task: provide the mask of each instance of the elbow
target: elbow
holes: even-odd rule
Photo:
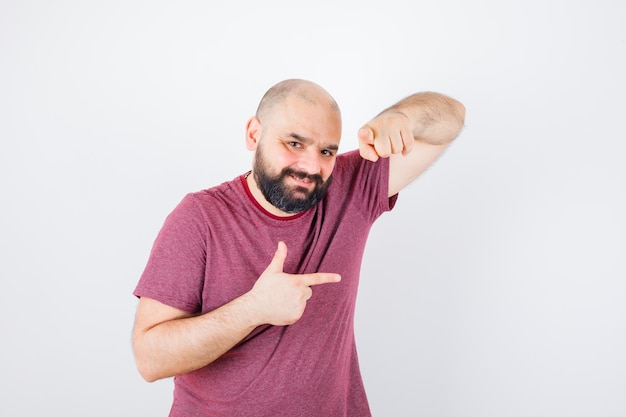
[[[141,377],[147,382],[151,383],[166,377],[155,367],[156,360],[142,348],[138,340],[133,340],[133,350],[136,368]]]
[[[155,375],[147,373],[142,373],[140,370],[139,372],[141,376],[146,382],[151,383],[155,382],[161,379]]]
[[[463,129],[465,125],[466,108],[462,103],[454,99],[450,99],[449,104],[450,112],[452,116],[451,123],[447,126],[449,126],[449,133],[448,131],[449,142],[457,138]]]
[[[139,374],[146,382],[151,383],[159,380],[164,378],[164,376],[160,375],[153,367],[146,363],[146,361],[139,359],[141,358],[136,358],[136,366]]]
[[[459,124],[459,128],[461,128],[464,126],[466,114],[466,110],[465,106],[461,103],[457,101],[456,102],[456,108],[458,116]]]
[[[136,364],[136,367],[138,372],[144,381],[151,383],[157,381],[158,379],[154,373],[143,362],[137,358],[135,360]]]
[[[449,105],[452,111],[452,113],[456,122],[457,132],[460,132],[463,127],[464,127],[466,114],[466,109],[464,105],[460,102],[454,99],[450,98]]]
[[[463,128],[464,124],[465,124],[466,110],[465,106],[461,103],[457,101],[457,111],[459,115],[458,120],[459,118],[459,130]]]

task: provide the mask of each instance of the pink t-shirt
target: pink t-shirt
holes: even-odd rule
[[[206,367],[175,378],[174,398],[170,417],[215,416],[361,417],[371,415],[359,369],[354,336],[353,320],[362,255],[371,226],[380,215],[394,206],[396,197],[388,198],[388,158],[374,163],[363,160],[355,150],[338,156],[328,194],[316,207],[288,218],[275,217],[260,207],[251,195],[243,175],[213,188],[187,195],[167,218],[156,239],[146,267],[134,292],[136,296],[153,298],[165,304],[193,313],[208,312],[249,291],[272,259],[279,240],[286,242],[288,252],[283,271],[290,273],[332,272],[341,274],[342,282],[315,286],[302,318],[290,326],[260,326],[234,348]]]

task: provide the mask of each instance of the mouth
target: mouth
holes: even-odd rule
[[[308,189],[315,186],[317,182],[305,176],[298,175],[296,174],[289,175],[289,176],[292,180],[292,182],[298,187],[302,187],[306,189]]]
[[[290,177],[295,184],[302,187],[307,188],[314,187],[322,183],[322,179],[320,175],[310,175],[305,172],[288,169],[282,175]]]

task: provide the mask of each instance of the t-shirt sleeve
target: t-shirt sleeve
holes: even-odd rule
[[[207,225],[193,195],[189,193],[167,217],[153,244],[146,266],[133,293],[135,296],[151,298],[168,305],[194,314],[201,310],[202,294],[205,272]]]
[[[377,161],[373,162],[363,159],[357,150],[345,153],[343,156],[344,160],[341,165],[342,174],[351,178],[345,182],[349,187],[351,192],[355,192],[356,198],[361,200],[359,205],[363,207],[368,213],[372,222],[385,212],[392,210],[396,203],[398,194],[388,198],[389,182],[389,158],[381,158]]]

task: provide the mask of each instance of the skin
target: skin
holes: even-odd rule
[[[339,282],[341,278],[338,274],[322,272],[311,274],[287,274],[282,271],[287,252],[285,242],[279,242],[274,256],[251,290],[223,306],[205,314],[195,316],[143,296],[139,301],[133,332],[133,346],[138,370],[145,380],[152,381],[185,373],[204,367],[228,351],[257,327],[264,324],[289,325],[300,319],[313,292],[313,286]],[[334,169],[341,134],[341,115],[335,102],[327,92],[316,84],[302,80],[289,80],[277,85],[274,90],[280,93],[266,95],[260,105],[256,115],[247,121],[245,139],[247,148],[255,154],[260,149],[266,157],[269,169],[275,174],[287,166],[309,174],[319,174],[326,182]],[[437,93],[418,93],[405,98],[369,121],[358,131],[359,149],[363,158],[373,161],[390,157],[389,196],[394,195],[425,171],[441,154],[464,126],[465,109],[461,103]],[[253,173],[246,178],[252,195],[265,210],[277,216],[289,216],[293,214],[283,212],[267,201],[257,186]],[[301,187],[310,191],[314,184],[304,178],[290,175],[286,180],[290,188]]]
[[[246,128],[246,145],[248,150],[256,152],[258,148],[262,147],[264,155],[271,155],[271,161],[275,168],[272,173],[277,174],[282,168],[287,167],[310,174],[320,174],[324,182],[328,180],[334,167],[341,137],[341,118],[339,110],[334,108],[334,100],[327,93],[316,86],[306,84],[301,87],[301,94],[293,94],[285,98],[283,103],[272,105],[272,113],[259,112],[248,121]],[[277,216],[289,216],[293,214],[283,212],[268,202],[264,197],[256,183],[253,168],[252,174],[247,177],[248,186],[256,200],[269,212]],[[288,184],[293,187],[303,187],[310,191],[314,185],[310,180],[289,176]]]

